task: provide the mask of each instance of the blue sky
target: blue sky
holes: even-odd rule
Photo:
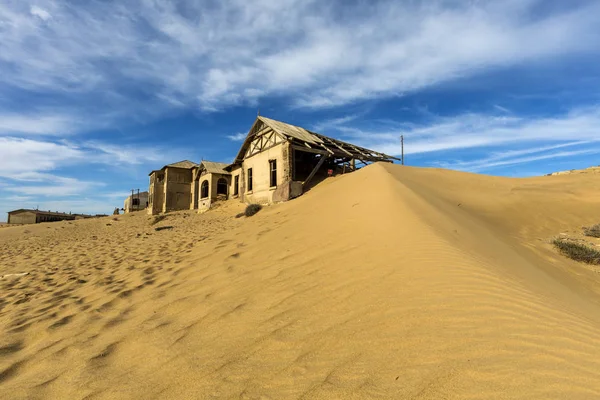
[[[0,220],[6,220],[7,210],[24,207],[77,212],[108,213],[121,204],[131,188],[147,189],[149,171],[182,159],[231,162],[260,108],[261,114],[395,155],[400,153],[400,134],[405,136],[406,164],[450,168],[495,175],[528,176],[600,164],[600,2],[591,0],[415,1],[212,0],[186,1],[148,0],[129,1],[5,0],[0,3]]]

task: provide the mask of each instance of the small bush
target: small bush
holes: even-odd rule
[[[558,248],[560,252],[572,259],[578,261],[585,262],[591,264],[600,264],[600,251],[586,245],[577,243],[573,241],[559,238],[552,240],[553,245]]]
[[[584,228],[584,235],[587,236],[591,237],[600,238],[600,224],[596,224],[591,227],[588,227]]]
[[[262,206],[258,204],[251,204],[247,206],[244,213],[245,216],[248,217],[252,216],[259,212],[262,208]]]
[[[161,221],[165,219],[167,217],[164,215],[157,215],[159,216],[155,216],[153,222],[152,220],[151,225],[154,225]]]

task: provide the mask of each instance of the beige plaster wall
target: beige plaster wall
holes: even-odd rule
[[[149,200],[148,213],[154,215],[159,213],[163,211],[164,203],[164,191],[165,185],[164,181],[159,183],[159,175],[163,174],[156,172],[150,175]]]
[[[32,212],[24,212],[16,214],[10,215],[9,216],[8,223],[13,224],[35,224],[36,222],[36,214]]]
[[[245,191],[243,200],[247,203],[259,203],[263,204],[272,202],[274,192],[277,187],[270,187],[270,169],[269,160],[273,159],[277,160],[277,186],[289,180],[290,172],[290,161],[289,144],[284,142],[248,158],[243,161],[242,166],[244,178],[243,187],[247,190],[247,172],[249,168],[253,168],[253,191]]]
[[[131,197],[131,195],[126,198],[124,202],[124,212],[127,213],[132,211],[136,211],[146,209],[146,205],[147,201],[149,204],[149,193],[140,193],[139,196],[139,204],[138,206],[134,205],[132,207],[131,202],[132,195]],[[138,198],[138,194],[137,193],[132,197],[137,198]]]
[[[198,210],[205,210],[210,208],[211,203],[217,199],[217,183],[220,178],[224,178],[227,182],[229,191],[228,196],[232,193],[231,190],[231,176],[224,174],[218,174],[208,173],[204,171],[201,175],[199,181],[199,193]],[[209,194],[208,198],[202,198],[201,195],[202,193],[201,189],[203,181],[207,181],[209,185]]]
[[[241,166],[234,166],[231,172],[229,192],[230,194],[230,198],[240,198],[243,191],[244,185],[244,183],[242,175],[242,170]],[[239,176],[239,188],[238,193],[237,195],[233,194],[235,193],[235,176]]]

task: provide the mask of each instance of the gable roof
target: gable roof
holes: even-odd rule
[[[166,167],[171,167],[189,169],[200,166],[198,164],[188,160],[183,160],[178,162],[166,165],[163,169]]]
[[[8,214],[17,214],[25,212],[31,212],[39,215],[58,216],[90,216],[92,215],[83,214],[71,213],[59,212],[47,211],[36,209],[16,209],[18,210],[9,211]]]
[[[167,168],[170,167],[174,168],[191,169],[199,166],[199,164],[193,162],[188,160],[183,160],[181,161],[163,166],[162,168],[158,170],[154,170],[149,173],[149,176],[153,174],[154,173],[163,171]]]
[[[206,161],[202,161],[200,165],[200,168],[204,168],[208,173],[214,173],[225,174],[229,175],[230,173],[224,169],[229,165],[229,164],[217,162]]]
[[[370,162],[381,161],[392,162],[400,159],[392,156],[345,142],[293,125],[261,116],[258,116],[249,132],[236,157],[233,164],[240,163],[243,159],[250,144],[258,132],[260,132],[265,126],[270,128],[280,136],[285,139],[311,152],[321,153],[338,158],[347,158],[360,160],[364,162]]]

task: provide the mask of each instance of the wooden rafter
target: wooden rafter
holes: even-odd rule
[[[315,167],[313,169],[303,184],[303,189],[306,188],[306,187],[311,180],[327,158],[329,158],[328,156],[322,155],[319,161]]]

